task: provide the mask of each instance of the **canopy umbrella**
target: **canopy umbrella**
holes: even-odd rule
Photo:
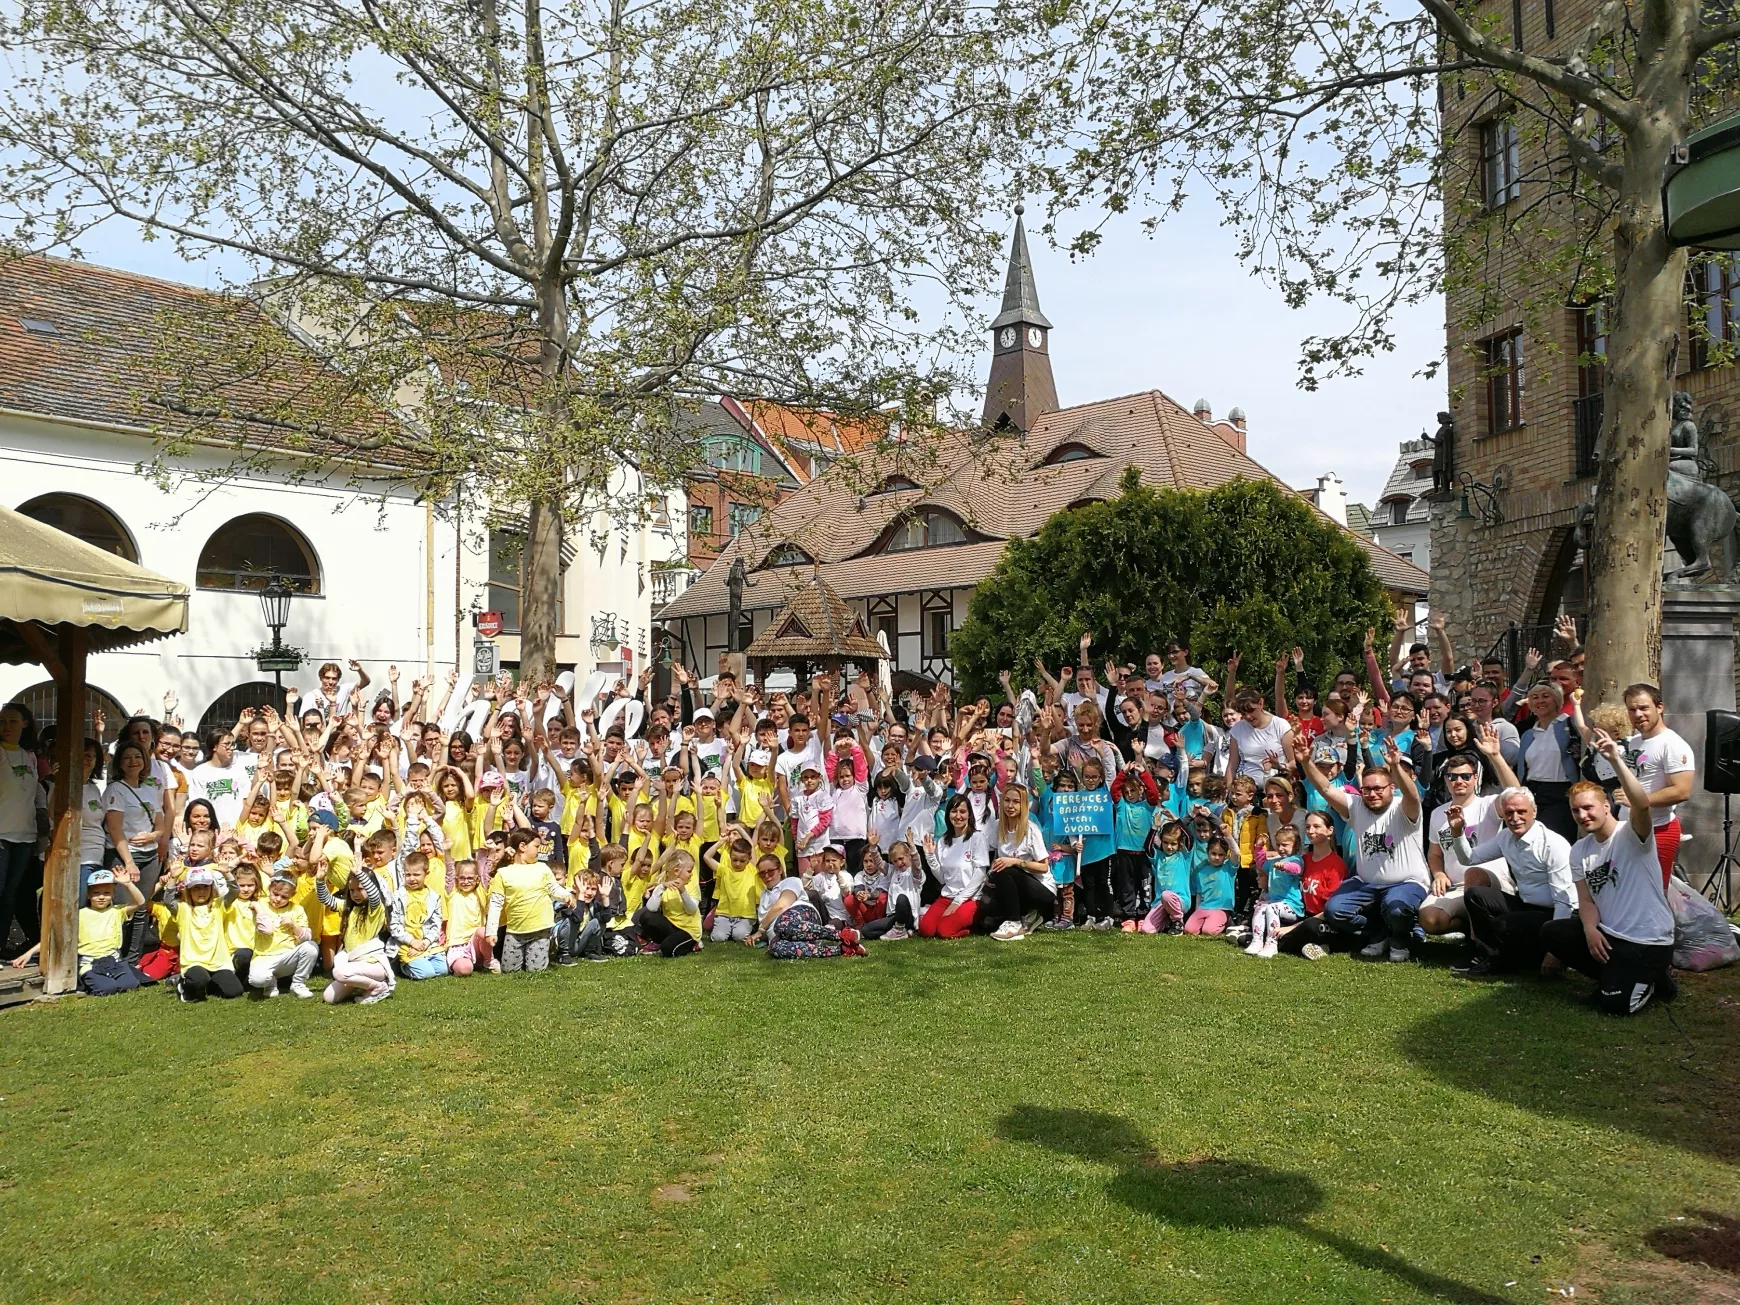
[[[51,810],[54,833],[44,875],[41,966],[46,994],[56,995],[76,988],[77,887],[79,839],[77,797],[82,790],[83,740],[75,723],[83,720],[87,655],[153,641],[186,631],[188,588],[15,511],[0,506],[0,662],[43,665],[56,683],[59,719],[67,725],[57,730],[55,745],[56,782]]]

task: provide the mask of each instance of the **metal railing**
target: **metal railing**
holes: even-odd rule
[[[1521,625],[1511,621],[1492,643],[1482,660],[1500,660],[1506,665],[1508,682],[1514,683],[1523,671],[1527,651],[1532,648],[1540,652],[1544,660],[1551,660],[1553,656],[1554,627],[1552,623]],[[1583,639],[1586,629],[1586,618],[1580,617],[1576,621],[1579,640]]]

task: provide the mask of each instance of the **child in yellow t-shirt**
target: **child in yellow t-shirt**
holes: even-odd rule
[[[210,867],[190,870],[180,886],[175,911],[181,970],[180,997],[183,1002],[202,1002],[212,993],[225,998],[240,997],[243,991],[241,979],[234,971],[233,952],[228,939],[229,909],[219,894],[228,884],[221,872]]]
[[[279,995],[279,980],[288,979],[290,993],[301,1000],[314,996],[306,985],[318,957],[318,946],[309,923],[309,916],[296,899],[305,882],[312,883],[313,874],[281,869],[269,879],[266,900],[255,905],[254,915],[256,931],[252,959],[246,978],[249,985],[268,999]]]
[[[236,865],[233,878],[233,896],[228,909],[225,928],[226,940],[232,954],[232,966],[238,978],[246,984],[250,971],[257,929],[256,908],[262,896],[260,871],[250,860]]]
[[[681,849],[673,849],[662,856],[654,869],[654,882],[645,894],[642,905],[633,918],[642,938],[658,945],[661,955],[667,958],[685,956],[699,949],[702,924],[699,899],[691,892],[691,881],[697,876],[693,856]]]
[[[478,965],[496,972],[500,970],[493,956],[493,935],[486,931],[489,904],[476,861],[465,859],[454,862],[454,889],[446,898],[447,971],[454,976],[469,976]]]
[[[420,851],[408,854],[403,861],[403,887],[399,890],[397,903],[407,939],[401,943],[398,953],[399,968],[405,977],[416,980],[445,976],[448,972],[444,938],[445,913],[442,893],[429,882],[429,858]]]
[[[77,969],[79,989],[95,996],[115,995],[154,981],[122,958],[124,922],[146,904],[136,885],[127,879],[118,879],[110,869],[95,869],[87,877],[86,904],[78,911]],[[14,968],[24,968],[36,960],[41,950],[38,942],[12,961]],[[117,907],[114,899],[117,882],[129,903]]]
[[[540,838],[535,830],[517,829],[508,834],[508,848],[512,859],[499,867],[489,883],[490,917],[486,927],[492,934],[498,926],[506,929],[500,961],[500,971],[541,971],[548,968],[555,920],[553,903],[558,899],[573,904],[573,893],[558,882],[548,864],[538,860]]]
[[[738,832],[706,852],[707,865],[712,870],[716,903],[711,938],[713,942],[745,941],[754,930],[761,887],[756,871],[753,846],[748,838]]]

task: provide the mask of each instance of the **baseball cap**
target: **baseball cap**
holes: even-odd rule
[[[714,713],[709,707],[700,707],[693,712],[693,719],[698,721],[704,718],[710,720],[714,719]]]
[[[748,764],[765,765],[771,763],[771,753],[765,748],[756,748],[749,751],[747,759]]]
[[[932,755],[924,754],[915,757],[912,763],[913,770],[920,773],[934,773],[938,767],[938,759]]]
[[[87,880],[87,886],[112,885],[115,881],[115,877],[112,871],[107,869],[96,869],[91,872]]]
[[[499,770],[491,769],[485,772],[478,786],[483,789],[505,787],[505,779]]]

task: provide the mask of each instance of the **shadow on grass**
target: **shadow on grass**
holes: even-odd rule
[[[999,1118],[995,1131],[1003,1140],[1034,1145],[1117,1169],[1106,1184],[1106,1193],[1126,1207],[1173,1225],[1228,1230],[1279,1227],[1316,1242],[1363,1269],[1385,1274],[1436,1299],[1458,1305],[1503,1305],[1506,1299],[1417,1267],[1382,1249],[1369,1247],[1305,1221],[1324,1203],[1323,1189],[1311,1176],[1213,1156],[1170,1161],[1159,1155],[1143,1133],[1129,1120],[1105,1112],[1020,1104]]]
[[[1667,1226],[1650,1233],[1644,1240],[1652,1249],[1669,1258],[1688,1263],[1698,1264],[1733,1275],[1740,1275],[1740,1219],[1710,1211],[1695,1210],[1688,1213],[1688,1221]]]
[[[1493,982],[1466,1004],[1443,1010],[1401,1032],[1398,1048],[1411,1063],[1451,1086],[1546,1117],[1563,1117],[1608,1126],[1733,1164],[1740,1163],[1740,1132],[1732,1124],[1731,1093],[1740,1058],[1735,1051],[1731,1019],[1712,999],[1737,987],[1731,978],[1686,975],[1683,992],[1694,982],[1711,985],[1704,991],[1685,995],[1670,1008],[1657,1008],[1628,1019],[1606,1017],[1580,1006],[1575,998],[1589,986],[1579,978],[1550,984],[1531,978]]]

